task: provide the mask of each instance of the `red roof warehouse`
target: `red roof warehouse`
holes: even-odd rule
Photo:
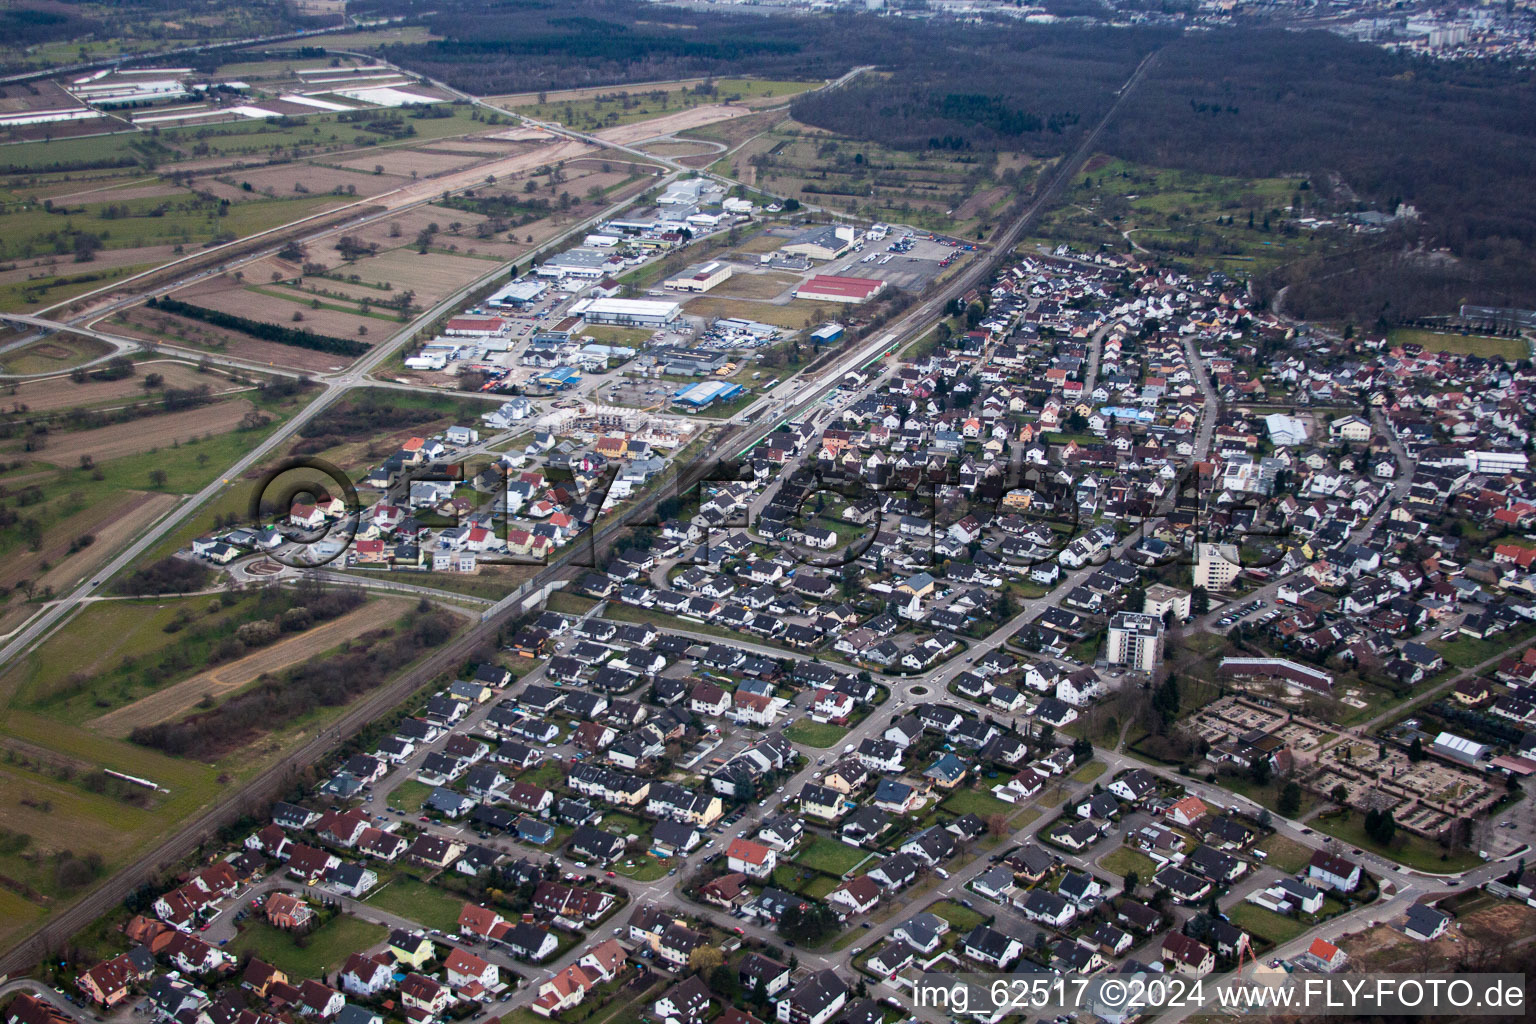
[[[794,293],[797,298],[840,302],[861,303],[879,294],[887,286],[884,280],[821,275],[809,279]]]

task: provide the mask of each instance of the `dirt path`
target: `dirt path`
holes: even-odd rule
[[[88,726],[98,732],[117,738],[125,737],[136,728],[155,724],[180,715],[191,709],[207,695],[217,699],[252,682],[264,673],[276,672],[306,660],[371,630],[380,628],[395,620],[409,607],[411,602],[396,598],[377,598],[341,617],[280,641],[237,660],[199,674],[92,720]]]
[[[251,401],[242,398],[226,400],[183,412],[162,414],[98,429],[50,435],[47,447],[33,456],[38,460],[65,467],[77,466],[81,456],[90,455],[97,463],[143,453],[153,449],[167,449],[174,443],[183,443],[208,434],[222,434],[234,429],[246,414],[255,409]]]

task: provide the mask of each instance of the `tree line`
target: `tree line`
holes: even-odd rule
[[[238,331],[262,340],[331,354],[355,357],[366,353],[370,346],[361,342],[321,335],[308,330],[285,327],[195,305],[167,297],[150,298],[147,305],[151,308],[206,323],[224,329]]]
[[[216,706],[174,722],[164,722],[133,730],[129,741],[160,750],[168,754],[210,760],[242,746],[256,736],[275,730],[318,708],[343,706],[381,683],[429,649],[439,646],[453,636],[457,618],[448,612],[430,607],[413,611],[399,627],[373,631],[336,654],[313,659],[277,675],[263,675],[252,687]]]

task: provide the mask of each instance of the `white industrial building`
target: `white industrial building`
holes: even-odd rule
[[[659,328],[675,321],[681,313],[681,304],[674,301],[607,298],[582,299],[571,306],[569,312],[584,319],[587,323],[652,328]]]
[[[690,266],[677,275],[664,281],[664,287],[671,290],[695,292],[706,292],[733,276],[733,268],[728,264],[718,261],[710,262]]]
[[[535,270],[538,276],[562,279],[570,277],[595,280],[605,277],[610,270],[609,262],[612,257],[608,253],[592,249],[576,248],[551,256]]]
[[[486,305],[495,308],[521,308],[543,297],[548,291],[548,284],[535,279],[526,278],[511,282],[487,298]]]
[[[1436,737],[1431,748],[1432,752],[1448,759],[1454,760],[1470,766],[1476,765],[1478,761],[1486,758],[1488,751],[1487,746],[1461,736],[1447,732],[1441,732]]]

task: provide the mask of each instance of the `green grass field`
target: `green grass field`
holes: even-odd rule
[[[1277,833],[1265,838],[1257,844],[1257,848],[1267,853],[1266,863],[1286,873],[1292,873],[1305,869],[1314,852],[1312,848]]]
[[[869,855],[867,851],[844,844],[838,840],[816,835],[793,858],[795,864],[815,869],[831,875],[841,876],[865,859]]]
[[[931,913],[948,922],[954,932],[962,935],[972,929],[983,921],[982,915],[951,900],[940,900],[928,906],[926,912]]]
[[[447,932],[455,931],[463,902],[402,872],[386,883],[382,881],[366,900],[368,904],[415,921],[429,929],[435,928]]]
[[[79,336],[54,335],[43,340],[7,352],[0,362],[0,370],[12,374],[38,374],[60,372],[70,369],[77,365],[110,353],[114,350],[109,344],[91,338]]]
[[[1523,338],[1508,338],[1438,332],[1413,328],[1393,328],[1388,333],[1388,341],[1394,345],[1414,343],[1420,345],[1427,351],[1475,355],[1485,357],[1499,357],[1509,361],[1531,358],[1531,344]]]
[[[1536,626],[1520,626],[1483,640],[1459,634],[1453,640],[1432,642],[1430,646],[1440,654],[1449,665],[1456,668],[1467,668],[1500,656],[1513,647],[1536,633]]]
[[[1008,803],[980,790],[968,788],[960,788],[948,794],[939,805],[939,809],[959,815],[973,813],[984,819],[993,814],[1010,815],[1018,809],[1016,805]]]
[[[743,79],[713,79],[714,91],[701,91],[703,84],[661,83],[649,90],[644,84],[614,87],[612,91],[581,99],[563,100],[557,97],[511,108],[520,114],[540,120],[555,121],[578,130],[586,131],[649,120],[702,105],[768,98],[787,98],[820,86],[821,82]]]
[[[384,927],[363,921],[349,915],[339,914],[316,931],[303,937],[302,947],[294,936],[259,919],[251,919],[227,948],[237,955],[251,954],[277,967],[294,979],[319,979],[343,964],[348,956],[385,938],[388,932]]]
[[[203,670],[215,642],[251,618],[258,603],[254,594],[245,594],[229,606],[208,595],[100,602],[89,605],[58,632],[58,650],[71,649],[88,652],[72,661],[30,658],[0,677],[0,693],[13,693],[12,704],[69,724],[84,723]]]
[[[1472,851],[1446,851],[1437,844],[1410,834],[1399,828],[1391,846],[1384,846],[1367,837],[1364,828],[1364,815],[1358,812],[1352,812],[1347,816],[1318,816],[1309,820],[1309,824],[1319,831],[1333,836],[1351,847],[1364,849],[1417,870],[1442,873],[1463,871],[1480,865],[1483,861]]]
[[[1279,914],[1245,901],[1230,908],[1227,912],[1230,922],[1247,931],[1255,938],[1267,940],[1274,945],[1283,945],[1304,932],[1309,926],[1296,919]]]
[[[11,943],[20,937],[45,914],[45,909],[8,890],[0,890],[0,946],[8,947]]]
[[[784,731],[785,736],[793,742],[816,748],[825,748],[833,746],[847,734],[847,728],[828,723],[817,723],[802,717]]]
[[[199,245],[219,235],[245,237],[296,220],[346,200],[329,194],[295,198],[266,198],[225,206],[215,202],[194,200],[187,196],[95,202],[70,208],[71,214],[64,216],[37,207],[0,214],[0,238],[5,239],[0,254],[9,259],[50,252],[48,239],[61,230],[73,229],[97,235],[106,250],[170,244]],[[64,273],[81,273],[91,270],[91,263],[67,263]]]
[[[1085,783],[1091,782],[1103,775],[1108,766],[1102,761],[1093,760],[1076,769],[1070,776],[1074,781]]]
[[[1053,246],[1064,241],[1089,250],[1103,244],[1120,253],[1139,245],[1153,258],[1172,259],[1244,274],[1257,273],[1307,255],[1332,251],[1348,243],[1345,234],[1286,228],[1284,209],[1299,201],[1307,212],[1314,193],[1297,178],[1235,178],[1159,168],[1101,156],[1092,158],[1062,195],[1060,202],[1042,221],[1037,233],[1022,244],[1032,248],[1042,240]]]
[[[1158,869],[1156,863],[1149,857],[1139,851],[1125,847],[1120,847],[1099,859],[1098,863],[1101,868],[1123,878],[1133,871],[1137,873],[1138,879],[1143,882],[1149,881]]]
[[[627,866],[620,860],[609,866],[616,873],[637,882],[649,882],[665,877],[670,869],[672,862],[642,855],[636,859],[633,866]]]
[[[434,788],[413,779],[408,779],[397,786],[389,796],[389,805],[412,814],[419,814],[422,807]]]

